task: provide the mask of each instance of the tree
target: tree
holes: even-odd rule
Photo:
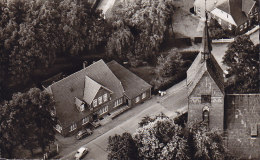
[[[187,145],[186,141],[183,137],[182,130],[182,128],[174,123],[173,120],[170,119],[166,117],[160,117],[158,116],[155,120],[146,125],[142,127],[138,128],[134,134],[134,140],[135,140],[138,147],[139,155],[142,159],[189,159],[187,149]]]
[[[172,82],[176,81],[175,82],[180,80],[181,79],[180,77],[186,72],[187,68],[188,67],[184,66],[185,64],[181,54],[175,51],[177,50],[174,49],[169,51],[167,56],[164,56],[162,55],[157,58],[157,65],[155,71],[155,75],[152,81],[153,84],[155,89],[167,88],[169,85],[170,83],[172,86]]]
[[[114,48],[112,49],[108,49],[108,54],[110,55],[117,54],[115,55],[129,54],[135,56],[135,58],[140,59],[148,58],[153,55],[160,50],[160,46],[165,39],[165,35],[168,30],[171,23],[174,8],[171,0],[143,0],[131,1],[129,0],[124,2],[120,3],[115,7],[116,9],[112,19],[110,21],[114,29],[113,33],[107,44],[107,48]],[[128,34],[124,34],[125,31]],[[116,43],[118,45],[112,45]],[[115,53],[111,52],[114,51]]]
[[[111,135],[108,140],[108,149],[109,153],[108,156],[108,160],[113,160],[117,159],[124,160],[137,160],[138,158],[138,153],[137,148],[134,141],[132,137],[129,133],[126,132],[121,135],[123,136],[117,135],[111,137]]]
[[[227,159],[231,156],[230,155],[225,145],[220,131],[212,129],[213,130],[208,130],[207,126],[203,124],[190,124],[186,129],[186,136],[187,136],[190,153],[192,159],[197,160],[203,159],[208,160]]]
[[[74,0],[50,0],[46,1],[36,0],[12,0],[8,1],[0,1],[0,11],[1,15],[0,20],[0,65],[1,69],[0,74],[0,89],[6,86],[14,86],[18,84],[25,83],[30,79],[30,76],[35,68],[45,68],[51,66],[54,62],[57,55],[70,56],[76,56],[87,52],[93,50],[104,41],[107,37],[106,23],[102,16],[101,11],[92,9],[90,4],[86,1]]]
[[[0,106],[0,114],[1,112],[0,121],[1,122],[0,129],[0,141],[1,155],[2,159],[3,157],[8,158],[12,158],[14,149],[19,143],[18,137],[19,139],[19,133],[13,124],[14,119],[13,115],[15,114],[14,111],[12,112],[10,107],[6,104],[2,106]],[[7,103],[6,101],[5,103]]]
[[[260,63],[259,56],[259,45],[254,46],[254,45],[250,39],[250,37],[246,35],[242,35],[235,38],[234,42],[233,42],[228,45],[228,49],[225,54],[223,58],[223,63],[228,66],[228,72],[230,76],[234,77],[235,81],[231,83],[231,92],[242,93],[258,93],[259,91],[259,81],[260,83],[259,76],[259,67]]]
[[[180,70],[183,63],[183,61],[181,57],[181,54],[174,51],[168,55],[164,57],[162,55],[158,57],[157,65],[156,70],[156,77],[170,77],[177,73]]]
[[[1,121],[0,140],[1,150],[3,155],[9,158],[13,158],[12,152],[14,148],[20,145],[29,150],[30,150],[33,155],[33,149],[40,147],[44,150],[48,145],[54,141],[55,137],[55,133],[54,128],[57,123],[56,117],[52,113],[55,111],[54,106],[54,102],[52,98],[48,93],[37,88],[31,88],[28,92],[22,93],[18,93],[14,94],[12,98],[9,102],[5,102],[4,106],[0,106],[1,110]]]
[[[139,127],[133,135],[133,139],[130,134],[127,134],[127,139],[131,141],[132,145],[131,146],[123,140],[122,141],[122,136],[117,135],[112,138],[109,138],[109,159],[125,159],[121,157],[127,157],[126,154],[130,152],[123,152],[121,148],[125,148],[134,150],[138,150],[132,153],[138,154],[136,159],[150,159],[173,160],[181,160],[186,159],[199,160],[203,159],[207,160],[230,159],[236,159],[235,157],[231,157],[229,153],[224,144],[221,134],[218,130],[208,130],[205,124],[198,124],[200,123],[185,125],[178,125],[171,119],[163,114],[151,117],[149,116],[144,117],[140,123],[139,122]],[[117,156],[112,158],[111,155]]]

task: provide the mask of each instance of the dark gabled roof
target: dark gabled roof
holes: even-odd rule
[[[139,77],[115,61],[114,60],[106,64],[108,65],[108,66],[116,76],[122,83],[123,87],[125,91],[125,95],[129,98],[132,99],[139,95],[145,91],[151,88],[152,86]]]
[[[118,98],[123,96],[123,91],[124,93],[123,87],[120,82],[104,62],[103,60],[98,60],[100,61],[96,62],[89,66],[63,79],[53,84],[46,89],[53,94],[56,104],[56,112],[57,116],[63,127],[68,127],[71,123],[79,120],[87,116],[90,113],[84,112],[80,112],[76,109],[75,102],[75,97],[76,97],[82,100],[83,98],[85,83],[85,77],[87,76],[92,79],[99,84],[105,87],[114,92],[111,96],[112,99]]]
[[[245,9],[249,8],[250,5],[254,5],[254,3],[249,2],[245,2],[248,0],[227,0],[217,6],[217,8],[231,15],[232,16],[234,20],[237,25],[238,26],[246,22],[247,20],[247,16],[245,12],[243,12],[242,7],[243,5]],[[248,1],[253,1],[251,0],[250,0]]]
[[[217,8],[229,14],[231,14],[230,7],[230,5],[229,0],[227,0],[217,6]]]
[[[242,11],[245,12],[246,15],[248,15],[251,10],[254,6],[256,2],[252,0],[242,0]]]
[[[215,59],[213,55],[211,54],[209,59],[208,59],[204,61],[201,60],[202,53],[200,52],[190,67],[187,72],[187,76],[186,85],[187,83],[188,96],[190,95],[199,82],[202,77],[207,71],[209,74],[215,82],[223,94],[224,94],[224,83],[223,72],[217,61]]]
[[[190,67],[187,71],[187,76],[186,85],[187,83],[188,96],[190,95],[199,82],[203,75],[207,72],[208,72],[210,76],[215,82],[223,94],[224,94],[224,82],[223,71],[219,65],[215,58],[211,53],[212,48],[211,44],[211,40],[209,36],[207,22],[207,14],[205,14],[206,16],[205,24],[203,33],[201,51],[197,56]]]
[[[224,74],[222,69],[212,54],[211,57],[208,61],[207,59],[207,70],[211,76],[214,80],[217,85],[222,92],[222,93],[226,92],[224,90],[224,78],[223,76]]]

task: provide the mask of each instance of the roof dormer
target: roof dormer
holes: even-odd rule
[[[75,104],[78,110],[82,112],[85,110],[85,103],[81,100],[76,97],[75,98]]]

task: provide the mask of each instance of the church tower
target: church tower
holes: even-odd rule
[[[203,33],[201,50],[187,72],[187,77],[186,82],[188,94],[188,123],[192,122],[199,123],[203,123],[207,125],[209,129],[217,128],[223,130],[224,124],[224,95],[225,97],[224,88],[224,82],[223,71],[214,57],[211,53],[212,49],[211,42],[209,35],[208,27],[207,22],[207,12],[206,17]]]

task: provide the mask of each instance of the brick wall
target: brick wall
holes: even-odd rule
[[[149,89],[145,91],[146,95],[146,96],[143,100],[142,98],[142,94],[141,94],[137,96],[140,98],[140,101],[136,103],[136,99],[137,97],[134,98],[130,100],[130,102],[129,106],[133,107],[137,105],[142,103],[148,99],[150,99],[151,95],[151,89]]]
[[[210,129],[214,128],[223,129],[224,121],[224,95],[210,76],[207,72],[206,72],[198,83],[197,85],[192,92],[189,97],[188,108],[188,122],[193,122],[191,121],[197,122],[201,122],[203,119],[203,109],[207,108],[208,106],[209,110],[209,127]],[[201,95],[211,95],[211,103],[201,103]]]
[[[225,123],[227,135],[227,146],[230,151],[234,154],[238,156],[243,159],[260,159],[260,154],[259,150],[260,146],[260,135],[259,137],[260,131],[260,94],[236,94],[232,95],[227,95],[225,98]],[[254,137],[251,137],[251,125],[256,124],[258,125],[258,136]]]

